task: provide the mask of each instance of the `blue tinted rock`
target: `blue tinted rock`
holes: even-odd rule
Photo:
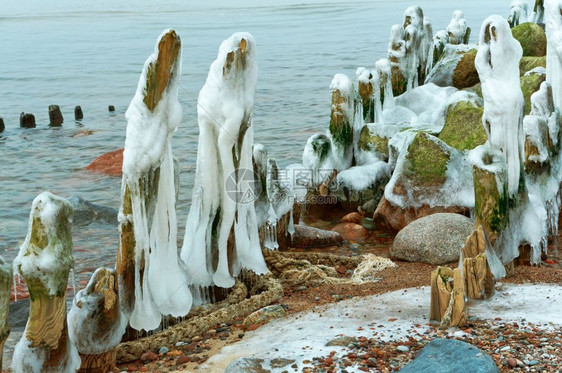
[[[400,372],[407,373],[445,373],[449,372],[462,373],[497,373],[499,371],[492,358],[474,346],[465,342],[451,339],[435,339],[422,349],[411,363],[405,366]]]

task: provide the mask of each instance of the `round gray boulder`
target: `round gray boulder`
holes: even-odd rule
[[[434,265],[440,265],[459,260],[460,252],[464,245],[468,236],[472,233],[474,226],[473,222],[468,218],[460,214],[446,213],[438,213],[415,220],[404,228],[398,233],[390,250],[391,257],[412,262],[419,262],[428,263]]]

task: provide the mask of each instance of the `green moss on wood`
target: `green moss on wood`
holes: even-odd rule
[[[483,144],[487,141],[487,135],[482,125],[483,108],[475,107],[469,102],[459,102],[448,110],[443,130],[438,137],[448,145],[461,151],[469,150]]]
[[[406,158],[408,161],[405,176],[413,181],[418,185],[440,185],[444,183],[446,179],[447,164],[450,158],[449,152],[441,146],[426,133],[420,132],[416,136],[408,149],[408,154]]]
[[[353,130],[351,120],[352,113],[347,113],[348,109],[345,107],[351,107],[351,110],[353,110],[354,103],[350,103],[347,101],[353,98],[346,97],[341,94],[339,90],[334,90],[332,94],[332,105],[329,129],[334,143],[340,146],[347,147],[353,144]]]
[[[477,167],[473,167],[473,173],[475,192],[475,214],[477,222],[483,225],[485,229],[498,234],[504,230],[507,225],[509,217],[508,212],[511,204],[506,185],[498,187],[495,174]]]
[[[523,50],[523,56],[546,56],[546,47],[547,41],[545,31],[538,25],[534,23],[528,22],[527,23],[523,23],[511,29],[513,37],[520,42]]]

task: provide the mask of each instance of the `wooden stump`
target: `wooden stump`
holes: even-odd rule
[[[69,314],[69,332],[75,341],[82,361],[79,372],[101,373],[111,371],[115,366],[115,349],[120,341],[126,326],[126,319],[120,314],[118,289],[115,270],[100,267],[93,275],[85,289],[81,290],[77,295],[75,302]]]
[[[492,296],[494,291],[494,280],[487,260],[486,251],[486,241],[485,233],[482,227],[477,227],[467,239],[465,245],[462,250],[463,268],[465,285],[467,296],[472,299],[484,299]]]
[[[465,326],[467,322],[466,304],[464,300],[465,293],[464,282],[462,274],[458,268],[453,270],[447,267],[439,267],[431,273],[431,291],[430,314],[430,319],[441,322],[441,327],[458,326]]]
[[[21,247],[18,257],[14,261],[14,267],[26,281],[31,299],[29,318],[23,335],[14,352],[12,368],[15,372],[56,371],[73,371],[79,367],[80,361],[76,348],[69,339],[66,318],[66,293],[69,273],[73,265],[71,227],[73,208],[67,200],[46,192],[41,194],[34,200],[30,218],[31,228],[25,242]]]
[[[359,80],[358,85],[358,92],[361,98],[363,107],[363,117],[366,123],[374,123],[375,119],[375,111],[374,92],[374,88],[372,82],[370,81],[366,83]],[[369,74],[370,78],[373,75]]]
[[[0,371],[2,371],[2,361],[4,344],[10,332],[10,328],[8,322],[9,304],[12,281],[12,266],[4,261],[4,260],[0,255]]]

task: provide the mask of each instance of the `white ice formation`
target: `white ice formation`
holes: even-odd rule
[[[507,20],[510,26],[514,27],[522,23],[527,22],[528,16],[528,5],[526,1],[520,0],[513,0],[510,5],[510,12],[509,16]]]
[[[451,21],[447,27],[447,31],[450,44],[461,44],[465,43],[465,38],[468,27],[462,11],[456,10],[453,14]]]
[[[490,16],[484,22],[481,29],[479,49],[476,56],[475,63],[482,85],[482,93],[484,100],[484,110],[483,123],[488,135],[490,144],[502,150],[508,166],[508,192],[511,197],[518,192],[521,179],[522,163],[524,156],[522,126],[524,100],[519,81],[519,62],[522,56],[522,48],[518,41],[513,38],[510,28],[506,20],[499,16]]]
[[[199,94],[198,105],[198,119],[200,131],[196,172],[191,206],[187,220],[185,237],[181,253],[181,257],[186,266],[191,283],[196,286],[209,286],[232,287],[235,277],[243,267],[262,275],[268,271],[260,248],[257,219],[254,203],[256,186],[252,163],[253,151],[253,129],[251,121],[257,75],[256,45],[250,33],[235,33],[221,44],[217,58],[211,65],[207,79]],[[229,259],[228,242],[232,231],[234,236],[234,255]],[[218,253],[218,263],[213,263],[212,256],[215,249]]]
[[[175,207],[176,194],[174,178],[174,166],[171,139],[182,118],[182,109],[177,97],[178,82],[181,66],[181,51],[171,66],[171,77],[156,106],[151,110],[145,101],[148,70],[156,65],[160,41],[172,30],[165,30],[156,43],[155,51],[146,61],[134,96],[126,113],[127,125],[123,165],[122,196],[130,192],[135,243],[135,299],[129,322],[134,329],[153,330],[160,325],[162,315],[184,316],[192,306],[192,297],[187,285],[188,279],[187,274],[178,260],[177,247],[177,223]],[[123,208],[118,215],[121,223],[132,217],[124,215]],[[146,198],[156,189],[156,198]],[[144,259],[144,275],[141,276],[141,263]],[[166,273],[165,279],[161,273]]]
[[[545,23],[547,39],[547,59],[546,64],[547,74],[546,81],[552,86],[554,103],[558,111],[562,111],[562,0],[544,0],[545,14]]]

